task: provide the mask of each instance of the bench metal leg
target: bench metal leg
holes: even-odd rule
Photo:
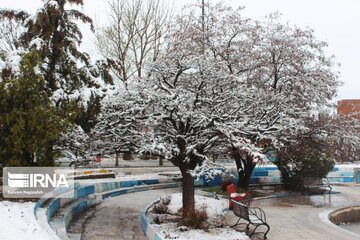
[[[239,223],[242,218],[239,218],[238,220],[234,225],[230,226],[232,228],[238,225],[245,224],[247,223]]]
[[[231,228],[237,226],[235,225],[239,225],[238,224],[241,219],[240,217],[237,222],[233,225],[232,224]]]
[[[254,229],[249,235],[250,236],[251,236],[255,233],[256,229],[261,225],[257,225]]]
[[[249,236],[252,236],[255,232],[258,227],[263,225],[267,227],[267,231],[265,232],[263,237],[265,238],[263,239],[267,239],[267,236],[266,236],[270,230],[270,226],[266,223],[262,223],[264,224],[256,225],[256,226]],[[260,232],[258,233],[262,233],[264,232]]]
[[[249,225],[250,227],[251,222],[249,222],[246,227],[247,232],[249,229]]]
[[[270,226],[267,224],[264,225],[267,226],[268,229],[264,235],[264,239],[267,239],[267,236],[266,236],[270,230]]]

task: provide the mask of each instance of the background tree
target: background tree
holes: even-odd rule
[[[309,131],[308,135],[315,135],[319,136],[321,144],[322,143],[326,149],[326,150],[330,155],[332,159],[338,163],[345,162],[351,162],[358,161],[358,157],[360,152],[360,122],[355,118],[351,116],[336,116],[325,114],[319,116],[318,121],[313,121]]]
[[[116,164],[118,164],[119,153],[125,154],[124,157],[129,153],[139,153],[141,147],[146,141],[146,134],[147,130],[145,124],[140,124],[147,104],[143,104],[145,98],[142,94],[141,89],[137,89],[134,83],[130,83],[128,88],[125,88],[125,84],[121,83],[122,87],[118,89],[119,91],[115,94],[107,97],[102,100],[101,114],[99,116],[98,121],[94,129],[92,130],[91,135],[93,138],[98,139],[98,144],[97,148],[104,152],[116,154]]]
[[[238,185],[246,189],[250,181],[251,174],[257,163],[266,161],[266,152],[281,144],[290,140],[306,128],[304,118],[308,117],[312,112],[329,106],[339,84],[334,67],[333,59],[326,57],[323,49],[327,44],[316,39],[312,30],[299,28],[281,24],[277,14],[270,15],[266,22],[257,22],[243,17],[241,8],[235,10],[219,3],[214,5],[208,3],[206,7],[203,27],[202,19],[193,8],[189,8],[182,17],[177,19],[177,24],[183,28],[178,31],[178,38],[185,42],[192,42],[186,48],[199,55],[203,55],[205,60],[216,64],[217,69],[224,76],[222,80],[228,78],[233,79],[227,85],[214,89],[222,92],[224,99],[222,109],[216,113],[223,117],[215,122],[221,137],[226,139],[230,155],[234,158],[239,175]],[[189,53],[181,49],[176,49],[184,55]],[[185,46],[178,43],[180,48]]]
[[[79,110],[80,114],[77,123],[87,130],[95,124],[92,122],[99,110],[96,106],[99,100],[110,87],[112,80],[111,76],[107,73],[109,65],[107,61],[98,61],[92,65],[89,54],[79,51],[78,49],[82,39],[82,34],[78,26],[79,21],[85,24],[89,24],[93,31],[92,20],[80,11],[76,9],[67,7],[70,3],[74,6],[83,6],[83,0],[55,0],[51,1],[47,0],[43,0],[44,6],[33,15],[22,12],[20,15],[17,11],[9,10],[2,10],[3,15],[11,21],[15,19],[23,21],[25,30],[21,35],[19,40],[25,52],[30,51],[37,51],[40,57],[40,71],[44,76],[45,82],[45,86],[51,93],[50,97],[53,103],[58,107],[68,108],[64,106],[74,101],[80,106]],[[16,63],[10,58],[5,61],[5,69],[8,65],[8,72],[12,70],[16,73]],[[18,60],[21,59],[21,54],[14,52],[8,56],[16,55]],[[1,75],[4,80],[10,75]],[[90,111],[86,111],[88,106],[91,107]]]
[[[307,128],[305,119],[324,108],[329,107],[340,83],[337,79],[337,74],[334,69],[335,64],[332,57],[327,57],[324,53],[325,43],[316,39],[312,30],[299,28],[281,24],[279,20],[279,15],[269,15],[267,22],[259,23],[250,36],[253,44],[251,56],[244,59],[240,58],[238,65],[242,67],[242,71],[238,72],[237,76],[244,80],[242,89],[249,92],[243,102],[245,111],[240,111],[238,117],[234,118],[232,125],[237,125],[227,136],[232,136],[231,142],[232,155],[236,161],[239,174],[239,183],[241,187],[247,188],[251,176],[252,170],[262,156],[253,151],[254,146],[261,149],[260,153],[264,153],[268,150],[290,141],[292,137],[302,133]],[[242,144],[245,138],[253,144],[252,148]]]
[[[154,144],[158,146],[157,151],[161,150],[166,159],[178,166],[183,176],[183,203],[184,213],[194,210],[194,189],[193,176],[195,172],[205,173],[199,166],[208,163],[208,153],[220,138],[225,138],[240,171],[240,183],[247,188],[252,171],[259,160],[266,160],[265,154],[269,146],[273,147],[289,140],[288,136],[294,136],[305,128],[303,119],[314,109],[313,105],[322,106],[331,99],[337,86],[336,75],[332,72],[331,61],[326,61],[322,51],[323,43],[317,43],[312,34],[280,25],[284,30],[278,33],[272,27],[241,18],[241,10],[234,10],[220,4],[214,5],[208,4],[203,26],[198,12],[191,7],[183,12],[182,16],[177,17],[165,40],[167,44],[154,63],[150,65],[150,71],[147,78],[132,81],[136,87],[132,90],[141,92],[131,104],[137,108],[140,115],[135,117],[140,120],[140,126],[146,128],[152,138],[143,145],[150,149],[154,149]],[[125,124],[111,120],[106,129],[116,128],[124,129]],[[281,68],[277,68],[273,61],[273,49],[284,51],[274,58],[280,61]],[[128,94],[118,96],[110,102],[124,101]],[[268,40],[269,31],[278,36],[277,40]],[[299,89],[312,89],[306,94],[298,93]],[[273,71],[277,71],[277,77],[282,76],[274,83]],[[120,116],[127,111],[122,110],[115,115]],[[293,41],[286,41],[290,36]],[[105,106],[104,113],[108,114]]]
[[[135,0],[113,0],[109,5],[110,10],[109,12],[110,22],[107,26],[99,27],[96,37],[96,43],[100,52],[105,58],[109,58],[113,60],[113,72],[119,80],[126,82],[134,76],[139,77],[144,76],[144,68],[145,64],[155,61],[157,57],[163,41],[163,37],[167,30],[167,26],[171,13],[170,9],[166,7],[161,0],[151,0],[147,1]]]
[[[311,117],[305,119],[306,125],[306,129],[296,136],[293,136],[293,140],[276,149],[277,160],[275,162],[281,172],[283,181],[288,188],[301,190],[302,177],[317,177],[321,178],[326,176],[332,169],[333,165],[338,162],[349,162],[357,160],[357,154],[359,150],[360,138],[360,124],[356,119],[349,117],[335,116],[322,113],[317,118]]]
[[[281,172],[282,180],[286,187],[290,189],[297,190],[302,190],[303,188],[302,184],[304,178],[309,177],[320,178],[324,178],[333,168],[335,163],[329,152],[327,152],[323,144],[319,144],[316,139],[306,138],[302,138],[297,141],[293,143],[289,143],[283,147],[276,153],[277,159],[276,164]]]
[[[21,20],[26,13],[22,12],[18,12],[17,17],[9,18],[5,15],[5,13],[1,11],[0,20],[0,54],[4,54],[8,52],[14,51],[20,48],[21,48],[20,37],[21,35],[25,30],[23,23]]]
[[[53,151],[52,146],[59,138],[62,131],[67,127],[69,123],[61,118],[58,110],[54,108],[49,100],[49,96],[50,92],[45,88],[45,81],[41,74],[36,73],[40,58],[35,52],[31,52],[24,56],[21,62],[20,69],[20,76],[16,79],[0,81],[0,157],[2,166],[48,166],[53,164]]]
[[[15,77],[14,73],[19,71],[19,66],[21,57],[20,56],[24,49],[21,40],[21,36],[25,31],[24,22],[28,15],[26,12],[20,11],[9,11],[0,9],[0,71],[0,81],[2,78],[6,78],[10,79]]]

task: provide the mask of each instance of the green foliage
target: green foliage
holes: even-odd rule
[[[0,82],[0,161],[3,166],[29,166],[33,165],[46,166],[53,164],[53,145],[58,139],[60,134],[68,126],[68,122],[62,119],[59,110],[52,106],[49,100],[49,93],[45,88],[45,83],[43,77],[37,73],[39,58],[35,52],[31,52],[23,57],[20,67],[20,74],[17,78]]]
[[[277,160],[275,163],[278,167],[281,173],[283,183],[284,183],[287,188],[297,190],[302,188],[301,183],[301,179],[305,177],[310,177],[323,178],[332,170],[334,166],[334,162],[332,158],[326,148],[321,144],[312,139],[300,139],[297,143],[288,145],[277,151]]]
[[[100,100],[101,100],[99,96],[94,96],[92,95],[88,104],[87,108],[81,107],[78,110],[78,114],[75,123],[82,127],[85,133],[88,133],[93,129],[97,122],[97,118],[100,112]]]
[[[61,108],[63,117],[74,123],[79,124],[87,134],[97,121],[95,121],[100,109],[100,101],[109,85],[113,84],[110,72],[110,63],[106,60],[98,60],[93,65],[88,53],[80,51],[79,48],[83,36],[80,28],[79,23],[90,26],[91,30],[94,31],[94,27],[91,18],[85,15],[80,9],[84,4],[84,0],[57,0],[51,1],[43,0],[43,7],[38,10],[34,16],[22,11],[0,9],[0,13],[4,19],[11,21],[15,21],[23,27],[22,32],[16,41],[24,52],[32,51],[36,51],[38,55],[39,70],[43,76],[45,83],[45,87],[48,92],[47,96],[55,103],[57,108]],[[0,78],[10,80],[14,78],[15,73],[15,69],[5,66],[0,73]],[[76,107],[77,116],[69,114],[74,112],[74,107]],[[85,90],[87,94],[81,95]]]
[[[77,10],[64,10],[69,1],[56,1],[59,6],[47,4],[44,4],[44,7],[38,11],[35,21],[29,21],[26,27],[28,28],[27,33],[24,37],[24,41],[29,44],[33,39],[40,38],[43,42],[40,48],[29,45],[30,48],[38,48],[42,62],[46,62],[45,66],[44,76],[49,88],[53,91],[57,90],[60,86],[66,92],[70,92],[77,88],[81,87],[85,73],[85,69],[78,69],[76,61],[82,62],[88,67],[89,55],[78,51],[77,47],[81,40],[82,36],[80,30],[74,20],[79,20],[83,22],[92,24],[92,20]],[[82,2],[75,2],[75,4],[82,5]]]

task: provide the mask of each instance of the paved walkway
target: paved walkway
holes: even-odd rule
[[[302,196],[287,198],[270,199],[252,202],[252,206],[256,206],[260,207],[266,212],[267,220],[271,228],[267,238],[270,240],[330,240],[359,240],[360,236],[329,223],[328,221],[324,220],[330,211],[346,206],[360,204],[360,187],[339,187],[335,188],[343,194],[329,194],[313,196]],[[226,222],[231,225],[235,223],[237,219],[230,211],[226,216]],[[256,234],[251,239],[262,239],[262,234]]]
[[[271,228],[267,238],[271,240],[359,240],[360,236],[332,224],[324,220],[329,212],[342,207],[360,204],[360,186],[347,187],[339,186],[335,189],[343,194],[328,194],[313,196],[301,196],[286,198],[269,199],[256,201],[252,202],[252,206],[258,206],[264,209],[266,213],[268,222]],[[149,203],[161,196],[180,191],[177,189],[166,189],[164,190],[157,190],[128,194],[107,200],[97,207],[87,212],[84,216],[73,222],[70,231],[73,233],[82,233],[81,240],[103,240],[107,239],[136,240],[146,240],[140,228],[140,213]],[[226,213],[225,223],[230,225],[234,224],[237,220],[231,212]],[[255,240],[262,239],[262,234],[256,234],[250,239]],[[244,230],[240,228],[237,230]]]
[[[70,232],[74,235],[73,239],[79,239],[76,235],[76,233],[81,233],[81,240],[146,240],[140,226],[140,216],[141,212],[148,204],[162,196],[171,194],[175,192],[179,192],[179,189],[162,189],[128,194],[113,198],[109,198],[97,207],[87,211],[85,215],[74,221],[71,224]]]

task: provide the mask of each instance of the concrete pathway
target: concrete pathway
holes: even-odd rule
[[[162,196],[171,194],[180,191],[180,189],[162,189],[128,194],[113,198],[108,199],[98,206],[86,212],[86,214],[75,220],[71,223],[71,227],[69,230],[74,239],[79,239],[78,233],[81,233],[81,240],[146,240],[140,226],[140,216],[141,212],[148,204]]]
[[[262,208],[266,213],[268,223],[271,227],[268,237],[269,240],[359,240],[360,236],[332,224],[326,220],[327,214],[336,209],[347,206],[360,205],[360,186],[336,186],[335,191],[343,192],[340,194],[328,194],[312,196],[302,196],[260,200],[252,202],[252,206],[257,206]],[[72,222],[70,230],[71,233],[81,233],[81,240],[103,240],[107,239],[134,240],[146,240],[140,228],[140,215],[142,210],[150,203],[161,196],[181,191],[178,189],[164,189],[128,194],[113,198],[107,200],[97,207],[88,211],[78,219]],[[235,223],[237,219],[231,212],[227,212],[225,220],[226,224],[231,225]],[[255,240],[262,239],[262,234],[256,234],[250,239]],[[240,231],[245,231],[240,227],[235,228]]]
[[[360,187],[339,187],[335,188],[344,194],[337,194],[310,196],[302,196],[287,198],[270,199],[255,201],[251,205],[260,207],[266,212],[267,220],[271,228],[267,238],[270,240],[343,240],[359,240],[360,236],[332,224],[326,220],[327,214],[336,209],[347,206],[356,205],[360,205]],[[231,225],[235,223],[237,219],[230,211],[226,215],[226,223]],[[262,234],[256,234],[251,239],[262,239]],[[236,227],[240,230],[245,230],[242,228]]]

